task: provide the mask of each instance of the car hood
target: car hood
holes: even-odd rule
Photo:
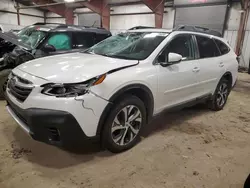
[[[0,38],[1,38],[15,45],[21,46],[20,47],[25,49],[28,50],[32,50],[30,46],[24,43],[20,40],[19,41],[17,35],[13,34],[15,33],[9,32],[4,33],[0,32]]]
[[[128,60],[105,57],[100,55],[89,54],[83,53],[73,53],[69,54],[59,55],[48,57],[36,59],[20,65],[16,68],[29,74],[46,80],[51,82],[58,83],[75,83],[82,82],[88,80],[92,78],[108,72],[114,70],[129,66],[135,65],[139,62],[136,60]]]

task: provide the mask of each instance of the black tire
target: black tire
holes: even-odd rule
[[[10,74],[11,70],[12,69],[6,69],[1,71],[0,72],[0,99],[4,99],[4,92],[3,87],[7,79],[9,74]]]
[[[249,174],[244,184],[244,188],[249,188],[250,186],[250,174]]]
[[[221,78],[221,79],[218,84],[214,94],[210,100],[208,102],[208,106],[211,110],[215,111],[219,111],[223,109],[227,101],[228,96],[231,90],[230,82],[226,79],[225,78]],[[220,93],[221,93],[221,91],[220,91],[223,86],[226,86],[226,88],[225,92],[222,93],[226,93],[223,95],[224,97],[224,101],[223,103],[223,99],[220,100],[219,98],[221,97],[222,98],[222,96]]]
[[[146,122],[146,109],[143,102],[137,97],[132,95],[125,95],[113,105],[113,107],[110,112],[105,122],[101,137],[101,141],[103,146],[110,151],[114,153],[118,153],[129,149],[133,147],[140,139],[140,133]],[[121,115],[118,122],[121,124],[115,124],[115,118],[122,114],[122,113],[125,114],[123,109],[127,110],[133,108],[134,106],[135,107],[134,109],[130,111],[127,116],[126,116],[128,120],[131,119],[132,115],[136,116],[136,110],[139,114],[140,113],[137,120],[133,120],[135,121],[133,126],[138,126],[137,129],[138,133],[137,133],[133,135],[133,133],[132,128],[127,126],[126,123],[122,122],[123,117],[122,119]],[[112,132],[112,128],[113,128],[118,125],[120,126],[124,126],[124,129],[120,129],[116,130],[121,132],[116,136],[119,137],[115,140],[119,140],[117,144],[114,140],[114,135],[115,131]],[[135,124],[139,123],[138,119],[140,120],[140,126]],[[128,143],[124,145],[121,145],[126,142],[126,139]],[[132,139],[130,138],[134,136],[134,138]],[[131,140],[132,141],[128,141],[128,139]],[[129,114],[132,114],[131,117]],[[124,114],[124,118],[125,120],[125,116]],[[120,140],[118,139],[121,138]],[[122,143],[121,142],[123,139]]]

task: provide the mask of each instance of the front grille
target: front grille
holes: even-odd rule
[[[24,102],[31,92],[33,88],[32,83],[15,75],[12,75],[8,82],[8,89],[9,93],[15,97],[18,101],[23,102]]]

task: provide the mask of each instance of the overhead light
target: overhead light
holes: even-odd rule
[[[69,3],[70,2],[74,2],[76,0],[64,0],[64,1]]]

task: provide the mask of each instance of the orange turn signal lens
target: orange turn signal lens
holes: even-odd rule
[[[97,80],[93,83],[93,85],[97,85],[102,83],[105,79],[106,78],[106,74],[102,74],[104,75],[99,76]]]

